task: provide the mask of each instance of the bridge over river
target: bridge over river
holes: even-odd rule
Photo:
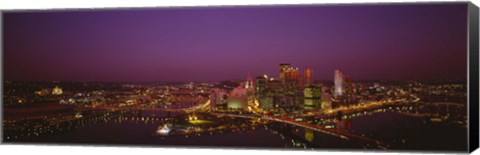
[[[387,144],[381,141],[374,139],[354,134],[335,129],[331,129],[321,126],[300,121],[297,121],[291,118],[285,117],[280,117],[267,114],[259,112],[252,114],[242,114],[244,115],[236,114],[221,113],[215,112],[211,112],[208,114],[224,117],[232,117],[254,119],[260,119],[282,123],[300,127],[308,129],[330,135],[342,138],[342,139],[358,141],[364,143],[372,144],[377,146],[380,148],[385,149],[389,146]],[[201,104],[186,108],[129,108],[129,110],[148,110],[150,111],[154,110],[172,112],[183,112],[187,113],[200,112],[208,111],[210,107],[210,99],[203,104]]]
[[[342,139],[351,140],[356,140],[367,143],[376,145],[380,148],[382,149],[386,149],[389,145],[382,141],[350,133],[339,130],[333,129],[329,129],[322,126],[317,125],[308,123],[306,122],[297,121],[291,118],[284,118],[266,114],[256,115],[241,115],[235,114],[215,113],[209,113],[217,116],[230,117],[246,118],[257,119],[262,119],[270,121],[278,122],[300,127],[308,129],[330,135],[342,138]]]

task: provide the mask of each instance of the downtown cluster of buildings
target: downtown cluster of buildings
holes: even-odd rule
[[[256,105],[264,110],[269,111],[283,110],[285,111],[308,110],[328,110],[332,108],[332,103],[340,100],[347,99],[353,87],[351,80],[339,71],[335,70],[334,84],[334,88],[332,91],[330,88],[314,82],[313,77],[314,70],[310,67],[303,68],[303,74],[300,74],[299,67],[294,67],[289,64],[279,64],[279,77],[277,78],[268,77],[267,75],[257,76],[254,81],[250,73],[245,81],[239,84],[239,86],[228,93],[224,90],[217,88],[213,89],[210,98],[212,108],[217,109],[223,107],[228,109],[245,110],[249,109],[249,105]]]
[[[49,104],[56,104],[73,105],[85,108],[104,108],[108,109],[127,108],[184,108],[203,104],[210,100],[210,110],[222,110],[247,111],[253,108],[260,108],[265,111],[280,112],[293,112],[326,111],[358,104],[364,104],[377,101],[391,101],[397,99],[411,99],[413,95],[421,98],[426,101],[450,101],[463,102],[465,98],[465,84],[451,81],[370,81],[353,81],[337,69],[334,73],[333,82],[324,82],[314,81],[314,70],[308,66],[302,69],[288,64],[280,64],[278,70],[278,76],[270,77],[266,75],[256,76],[248,75],[246,79],[241,81],[234,80],[215,82],[137,83],[130,84],[118,83],[90,83],[68,82],[27,82],[5,81],[5,105],[10,107]]]

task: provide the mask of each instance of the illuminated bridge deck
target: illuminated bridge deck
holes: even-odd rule
[[[301,127],[313,130],[319,132],[331,135],[345,139],[349,140],[350,139],[359,140],[374,144],[378,146],[383,149],[387,149],[385,148],[389,146],[387,144],[381,141],[374,139],[350,133],[345,132],[338,130],[330,129],[317,125],[304,122],[297,121],[293,119],[280,117],[269,115],[264,114],[260,116],[243,115],[231,114],[215,113],[211,113],[214,115],[221,116],[234,117],[258,119],[262,119],[272,121],[289,124],[292,125]]]

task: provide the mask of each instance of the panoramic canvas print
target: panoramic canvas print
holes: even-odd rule
[[[467,122],[467,23],[468,3],[427,3],[423,4],[376,4],[194,7],[118,9],[9,11],[2,15],[3,55],[2,141],[6,143],[27,144],[107,145],[236,148],[252,148],[306,150],[334,149],[339,150],[378,150],[467,151]]]

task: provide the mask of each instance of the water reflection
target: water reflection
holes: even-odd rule
[[[47,125],[32,131],[33,137],[7,137],[16,141],[37,142],[97,144],[98,143],[115,144],[177,145],[216,146],[255,147],[306,148],[376,148],[375,144],[362,143],[354,140],[344,139],[295,126],[258,119],[219,117],[205,113],[190,114],[157,112],[151,111],[134,111],[136,112],[98,113],[95,118],[85,114],[79,121],[51,127]],[[411,114],[418,109],[408,107],[386,108],[358,113],[344,114],[339,118],[315,118],[316,120],[306,119],[304,120],[333,129],[386,141],[390,144],[390,149],[441,149],[440,146],[450,149],[463,149],[462,141],[466,141],[465,129],[455,125],[432,122],[429,117],[417,115],[406,115],[407,112]],[[438,139],[439,135],[443,135],[444,139]],[[25,134],[30,132],[21,132]]]
[[[313,142],[314,138],[314,134],[313,130],[307,129],[306,128],[305,135],[305,139],[310,142]]]

